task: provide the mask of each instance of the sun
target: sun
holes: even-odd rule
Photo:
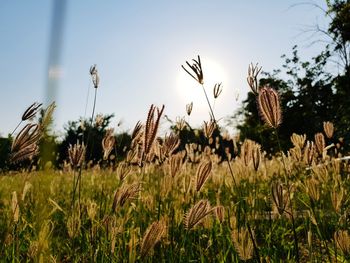
[[[182,69],[181,70],[178,75],[177,80],[177,91],[179,96],[183,102],[187,103],[194,102],[197,108],[202,109],[207,108],[206,102],[201,85],[197,82],[189,75]],[[214,60],[206,58],[201,58],[202,67],[204,78],[204,86],[208,95],[210,101],[212,101],[213,95],[213,88],[216,83],[222,83],[223,87],[227,81],[227,75],[225,69],[218,63]]]

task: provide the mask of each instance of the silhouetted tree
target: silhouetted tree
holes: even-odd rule
[[[276,70],[271,73],[263,73],[264,78],[260,79],[260,86],[269,85],[275,88],[279,92],[283,114],[283,121],[279,128],[279,132],[282,148],[285,150],[291,146],[290,137],[293,132],[301,134],[305,133],[309,139],[313,139],[314,133],[322,131],[323,121],[331,121],[335,124],[337,137],[343,137],[349,141],[350,113],[350,83],[348,57],[349,59],[349,29],[350,17],[349,12],[350,1],[336,1],[329,4],[328,14],[333,18],[326,33],[332,38],[332,43],[326,46],[324,51],[310,61],[302,61],[298,55],[297,46],[293,47],[292,57],[281,56],[286,60],[281,70]],[[234,117],[243,116],[242,121],[237,127],[239,130],[242,138],[250,138],[262,144],[264,149],[272,153],[278,151],[277,142],[272,130],[265,126],[261,120],[257,108],[255,95],[250,92],[241,109]],[[336,55],[344,62],[344,69],[336,75],[329,72],[327,67],[331,64],[331,58]],[[284,73],[284,77],[281,77],[281,73]]]

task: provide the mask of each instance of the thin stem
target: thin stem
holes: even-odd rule
[[[257,262],[261,263],[259,262],[261,262],[260,259],[259,251],[255,242],[255,241],[252,230],[251,229],[249,222],[247,220],[247,226],[250,237],[252,241],[256,257]]]
[[[207,102],[210,110],[211,116],[211,117],[215,123],[217,123],[216,120],[212,107],[206,92],[203,84],[200,86],[202,86]]]
[[[283,168],[284,166],[285,174],[285,179],[287,186],[288,193],[289,199],[291,203],[291,212],[286,211],[291,217],[292,223],[292,227],[294,239],[295,252],[296,256],[296,261],[299,262],[300,262],[299,255],[298,240],[295,226],[295,222],[293,214],[294,214],[293,209],[293,207],[291,199],[291,194],[290,190],[288,176],[287,178],[288,172],[286,166],[283,152],[281,146],[278,133],[278,129],[276,128],[275,127],[275,132],[278,144],[279,150],[282,156]]]
[[[23,121],[21,120],[16,127],[12,132],[10,136],[12,137],[12,136],[15,132],[19,126],[20,126]]]
[[[96,103],[97,92],[97,88],[95,88],[95,90],[94,101],[92,114],[90,126],[92,127],[93,120],[95,111]]]

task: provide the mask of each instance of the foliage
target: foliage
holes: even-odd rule
[[[315,133],[322,131],[322,125],[324,121],[331,121],[337,124],[336,130],[337,134],[341,140],[349,141],[350,110],[348,106],[350,101],[350,71],[348,58],[350,57],[350,48],[348,36],[349,14],[348,10],[350,5],[349,1],[336,1],[333,3],[329,3],[329,15],[333,16],[327,34],[332,38],[332,43],[326,46],[324,51],[310,61],[302,61],[299,56],[297,46],[294,46],[291,57],[282,56],[285,60],[281,70],[275,70],[271,73],[264,73],[264,78],[260,79],[260,86],[269,85],[275,88],[280,94],[283,116],[283,122],[279,128],[279,132],[282,148],[287,150],[290,145],[289,138],[293,132],[300,133],[305,133],[309,139],[312,139]],[[255,140],[262,144],[264,149],[272,153],[278,151],[277,142],[270,136],[270,132],[260,119],[259,114],[256,108],[256,99],[253,93],[249,93],[248,98],[245,100],[242,108],[233,118],[243,116],[243,120],[238,126],[242,138],[250,138]],[[330,66],[335,55],[339,59],[344,62],[344,67],[342,71],[335,75],[334,70],[329,73]]]

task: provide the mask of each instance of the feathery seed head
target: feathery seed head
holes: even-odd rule
[[[220,223],[222,224],[224,220],[225,214],[225,210],[224,206],[219,205],[221,206],[216,206],[215,209],[215,214]]]
[[[209,139],[212,137],[213,133],[217,127],[217,125],[215,121],[212,120],[208,122],[204,121],[203,127],[203,131],[206,138]]]
[[[311,165],[313,161],[316,154],[316,149],[314,143],[314,142],[307,141],[306,146],[304,148],[304,161],[307,165]]]
[[[180,171],[183,165],[183,155],[182,153],[178,153],[176,154],[171,156],[169,159],[170,174],[173,179]]]
[[[80,144],[79,141],[77,143],[72,146],[72,145],[69,146],[68,151],[68,152],[70,163],[71,164],[73,168],[77,168],[81,166],[84,160],[85,156],[86,148],[84,144]]]
[[[22,116],[22,121],[23,121],[33,118],[39,110],[42,105],[42,103],[39,103],[35,102],[26,109]]]
[[[268,125],[273,128],[277,128],[281,123],[282,121],[282,117],[280,105],[280,99],[278,94],[276,90],[272,88],[268,87],[264,87],[259,90],[258,101],[258,106],[260,114],[267,125]]]
[[[142,240],[141,245],[141,251],[140,249],[141,257],[142,259],[146,257],[148,254],[161,239],[166,233],[166,225],[165,220],[159,220],[161,221],[156,221],[151,224],[147,229]]]
[[[112,208],[113,211],[116,211],[117,206],[122,206],[129,200],[134,200],[138,198],[139,193],[141,190],[141,184],[139,183],[133,183],[135,184],[128,185],[124,185],[115,193]]]
[[[217,99],[222,92],[222,83],[217,83],[214,85],[213,92],[214,99]]]
[[[289,195],[280,182],[274,182],[271,187],[272,197],[272,199],[274,203],[275,204],[279,214],[281,215],[285,212],[287,207],[289,203]]]
[[[170,157],[173,153],[179,147],[180,143],[180,141],[179,136],[174,134],[175,133],[170,133],[170,135],[169,136],[165,136],[164,142],[162,147],[164,155],[167,157]]]
[[[254,65],[251,63],[248,68],[248,73],[247,80],[248,84],[252,91],[255,95],[258,95],[259,91],[258,82],[258,76],[262,68],[263,67],[258,67],[258,63]]]
[[[193,108],[193,102],[192,102],[186,105],[186,112],[188,116],[190,116]]]
[[[200,84],[204,84],[204,79],[202,67],[200,57],[198,54],[198,58],[197,60],[193,59],[193,63],[192,66],[187,60],[186,62],[187,66],[194,72],[192,73],[182,65],[181,67],[194,79]]]
[[[327,138],[329,138],[329,139],[333,137],[334,130],[334,126],[332,122],[326,121],[328,122],[323,122],[323,126],[325,134],[326,134]]]
[[[202,161],[199,165],[196,174],[196,179],[197,177],[196,184],[196,191],[199,192],[204,184],[207,180],[208,179],[212,169],[212,163],[210,159],[208,160]]]
[[[192,229],[196,226],[208,215],[212,212],[212,209],[208,200],[203,200],[203,199],[199,201],[185,214],[184,219],[184,225],[187,230],[191,230]]]
[[[102,141],[103,155],[103,159],[106,160],[111,152],[115,144],[115,138],[113,134],[114,129],[108,129]]]
[[[11,155],[10,159],[13,163],[26,159],[30,159],[37,155],[39,151],[38,143],[41,137],[41,131],[39,125],[35,124],[27,124],[17,135],[12,144],[11,149]]]
[[[98,73],[96,64],[92,65],[94,66],[91,66],[89,71],[91,76],[94,87],[95,88],[97,89],[98,88],[100,79],[99,80],[99,75]]]
[[[157,107],[152,104],[148,113],[148,115],[145,126],[143,140],[143,159],[147,159],[147,155],[149,155],[153,146],[153,144],[155,140],[159,126],[160,119],[162,114],[164,110],[164,104],[161,109]]]
[[[122,162],[118,164],[117,173],[120,180],[121,181],[123,181],[130,172],[131,170],[131,166],[127,164],[129,163],[123,162]]]
[[[305,143],[306,139],[306,135],[304,134],[305,135],[301,135],[294,133],[293,133],[291,137],[290,136],[291,141],[294,146],[299,148],[302,149]]]
[[[320,155],[321,153],[321,156],[326,146],[324,135],[321,133],[316,133],[314,137],[315,139],[316,148]]]
[[[334,233],[334,238],[336,242],[337,247],[339,248],[346,257],[350,255],[350,237],[349,233],[345,230],[339,230]]]
[[[17,196],[17,194],[15,190],[12,194],[12,199],[11,206],[13,215],[13,219],[14,223],[17,223],[19,220],[19,206]]]
[[[232,236],[231,234],[232,239],[235,249],[239,256],[241,260],[245,261],[251,259],[253,256],[253,251],[254,247],[248,230],[244,228],[241,228],[239,232],[237,229],[232,230]]]
[[[320,197],[320,188],[319,181],[314,178],[313,178],[306,180],[305,185],[306,191],[310,198],[314,201],[318,201]]]

